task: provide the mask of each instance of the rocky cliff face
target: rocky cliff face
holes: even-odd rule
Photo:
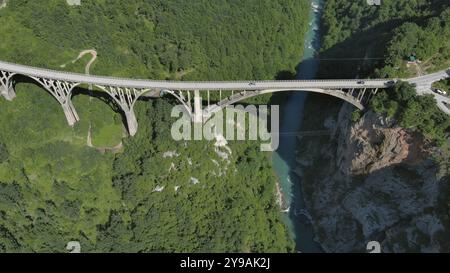
[[[399,127],[391,120],[382,119],[370,110],[356,123],[352,123],[350,119],[352,108],[345,104],[341,110],[334,131],[334,136],[326,140],[300,141],[307,146],[300,154],[299,162],[304,170],[299,171],[305,173],[302,184],[307,206],[312,216],[318,240],[327,251],[336,252],[346,252],[350,251],[365,252],[367,242],[375,240],[381,243],[383,252],[436,252],[440,250],[440,244],[437,235],[445,229],[440,218],[435,211],[438,199],[441,178],[437,167],[431,159],[432,151],[430,144],[426,143],[420,135],[410,133]]]
[[[420,148],[409,144],[411,137],[401,128],[392,128],[392,123],[376,116],[373,112],[368,112],[359,122],[352,126],[350,122],[348,109],[344,108],[340,113],[338,127],[336,132],[338,144],[336,156],[339,169],[346,175],[353,175],[369,173],[391,165],[401,163],[408,158],[410,149]]]

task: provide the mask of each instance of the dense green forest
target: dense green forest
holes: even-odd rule
[[[372,76],[381,77],[407,77],[445,68],[450,67],[450,3],[446,0],[384,0],[380,6],[370,6],[364,1],[327,0],[322,23],[324,30],[323,47],[320,54],[323,59],[336,57],[341,60],[325,60],[321,62],[322,75],[333,75],[337,77],[352,77],[356,75],[360,77]],[[407,60],[413,55],[421,62],[416,64],[408,64]],[[340,67],[339,71],[335,70],[336,64]]]
[[[98,51],[100,61],[95,65],[91,73],[108,75],[160,79],[207,80],[240,79],[272,79],[282,70],[294,71],[302,52],[303,36],[306,27],[307,1],[271,1],[267,0],[235,1],[204,0],[186,1],[180,0],[84,1],[80,7],[69,7],[63,0],[14,0],[8,2],[8,7],[2,10],[0,16],[2,42],[0,46],[0,56],[3,60],[60,69],[60,65],[74,58],[80,50],[94,48]],[[68,65],[65,69],[81,72],[80,67]]]
[[[407,129],[417,130],[422,133],[428,138],[435,141],[440,145],[447,144],[446,132],[450,130],[450,117],[436,106],[436,101],[432,95],[425,95],[421,96],[417,95],[414,87],[406,82],[399,82],[393,90],[383,91],[376,95],[371,102],[371,108],[378,113],[396,119],[399,125]]]
[[[113,103],[76,92],[73,100],[81,118],[74,128],[67,126],[61,108],[55,100],[37,85],[19,80],[16,86],[17,98],[11,102],[0,100],[0,205],[0,252],[36,251],[63,252],[68,241],[81,241],[82,252],[123,251],[143,252],[206,251],[284,252],[293,250],[294,243],[287,233],[275,200],[275,178],[271,166],[270,154],[260,153],[258,142],[229,142],[228,149],[214,146],[214,142],[174,142],[170,136],[172,102],[166,100],[139,101],[136,106],[139,123],[139,132],[134,138],[123,138],[122,118]],[[0,12],[0,60],[82,73],[88,57],[72,63],[80,51],[94,48],[98,53],[98,58],[91,68],[91,74],[143,78],[188,80],[257,79],[274,79],[282,72],[293,71],[301,58],[304,34],[307,27],[308,2],[292,0],[258,0],[240,1],[228,0],[82,1],[81,7],[69,7],[63,0],[11,0]],[[110,151],[86,146],[90,130],[94,147],[117,147]]]
[[[136,106],[141,127],[135,138],[124,139],[124,152],[115,155],[111,153],[102,154],[94,149],[85,146],[85,136],[77,131],[70,129],[59,112],[59,106],[48,96],[43,96],[41,91],[23,86],[15,103],[0,102],[2,109],[8,113],[0,119],[1,124],[9,129],[1,132],[2,139],[0,173],[0,193],[1,229],[0,246],[2,251],[64,251],[65,244],[71,240],[79,240],[84,251],[106,252],[139,251],[286,251],[291,249],[291,242],[287,235],[274,199],[275,187],[268,154],[260,154],[258,144],[238,142],[228,145],[232,152],[228,154],[226,150],[216,151],[209,142],[196,142],[188,143],[171,141],[170,133],[171,119],[169,115],[172,105],[162,100]],[[47,108],[40,116],[34,117],[32,112],[24,109],[33,106]],[[222,158],[220,154],[226,153],[228,158]],[[157,187],[164,187],[161,192],[156,191]]]

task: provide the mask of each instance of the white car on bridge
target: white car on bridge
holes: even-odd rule
[[[447,92],[443,90],[435,88],[434,90],[433,88],[433,92],[437,93],[441,95],[447,95]]]

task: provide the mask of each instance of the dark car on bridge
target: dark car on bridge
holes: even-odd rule
[[[394,86],[396,83],[396,81],[392,80],[389,81],[384,84],[387,86]]]

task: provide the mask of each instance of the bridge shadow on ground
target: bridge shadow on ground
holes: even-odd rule
[[[362,78],[373,77],[375,69],[384,67],[384,60],[387,54],[387,46],[393,37],[393,29],[407,22],[413,22],[420,23],[423,19],[404,20],[396,19],[380,23],[364,30],[359,31],[344,40],[321,52],[315,56],[319,60],[320,68],[316,78],[329,79]],[[390,75],[379,75],[377,77],[388,78]]]

